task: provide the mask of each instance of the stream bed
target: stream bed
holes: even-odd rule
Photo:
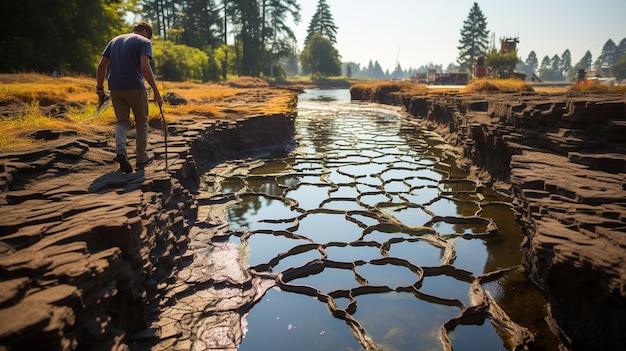
[[[222,197],[236,200],[227,209],[230,241],[242,256],[241,268],[247,276],[271,277],[276,282],[251,304],[240,309],[245,328],[239,350],[447,350],[510,350],[520,346],[536,350],[548,350],[558,348],[558,342],[547,326],[548,306],[542,293],[527,277],[521,265],[522,255],[519,248],[523,234],[512,213],[510,200],[479,184],[457,169],[448,146],[440,136],[424,128],[419,120],[407,117],[397,108],[369,103],[351,102],[349,90],[307,90],[299,96],[295,147],[291,152],[265,159],[227,161],[210,172]]]

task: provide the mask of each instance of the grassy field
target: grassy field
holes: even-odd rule
[[[97,113],[97,96],[95,92],[95,79],[90,77],[62,77],[56,79],[46,75],[32,74],[0,74],[0,152],[7,152],[33,148],[42,143],[31,136],[38,130],[74,131],[81,135],[113,135],[114,113],[110,106]],[[220,84],[209,83],[203,84],[180,82],[159,82],[159,89],[163,98],[169,93],[175,93],[185,98],[189,103],[185,105],[172,106],[167,103],[163,104],[163,111],[167,122],[183,117],[188,118],[210,118],[217,119],[232,116],[244,117],[250,115],[288,113],[293,110],[293,92],[278,92],[274,89],[270,89],[266,81],[254,78],[242,78]],[[156,103],[149,103],[149,117],[151,121],[162,119],[160,111]],[[54,105],[64,105],[64,112],[52,115],[43,111]]]

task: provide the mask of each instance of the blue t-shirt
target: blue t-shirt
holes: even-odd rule
[[[138,34],[131,33],[117,36],[110,41],[103,51],[102,56],[106,57],[110,60],[109,65],[108,85],[109,89],[115,90],[119,89],[124,90],[138,90],[145,89],[142,72],[141,73],[140,56],[147,55],[151,60],[152,56],[152,45],[150,40]]]

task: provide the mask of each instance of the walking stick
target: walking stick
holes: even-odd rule
[[[164,115],[161,105],[159,105],[160,115],[161,113],[162,122],[164,130],[165,151],[165,167],[166,173],[169,173],[168,168],[168,143],[167,138],[168,140],[167,124]]]

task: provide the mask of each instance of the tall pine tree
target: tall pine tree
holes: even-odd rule
[[[463,26],[461,30],[461,37],[458,48],[459,52],[459,56],[457,60],[460,66],[459,70],[466,71],[470,69],[476,58],[480,56],[486,55],[489,41],[488,38],[489,32],[487,29],[487,21],[481,10],[475,1],[472,8],[471,8],[467,19],[463,22]]]
[[[570,71],[572,70],[571,53],[569,49],[566,49],[561,56],[560,69],[564,77],[569,77],[570,75]]]
[[[528,75],[531,76],[534,74],[539,65],[538,62],[537,56],[535,52],[536,51],[531,51],[528,56],[525,62],[529,70]]]
[[[327,4],[326,0],[319,0],[317,6],[316,10],[307,29],[307,36],[304,44],[306,46],[311,37],[315,34],[319,34],[327,38],[332,44],[336,44],[336,39],[337,27],[334,23],[334,20],[328,4]]]
[[[301,62],[304,73],[310,73],[316,76],[327,77],[341,74],[341,65],[339,53],[335,48],[337,27],[334,23],[333,17],[329,7],[325,0],[319,0],[316,10],[308,26],[304,49],[301,54]]]
[[[263,20],[262,24],[263,28],[261,32],[263,36],[262,45],[267,50],[266,55],[267,58],[264,67],[269,67],[269,71],[265,72],[274,77],[274,68],[279,60],[292,57],[295,45],[296,36],[287,20],[289,15],[297,25],[300,21],[300,6],[296,0],[262,0],[262,14]]]
[[[619,59],[615,54],[617,50],[617,46],[612,39],[608,39],[605,43],[603,47],[600,55],[597,62],[601,67],[608,67],[612,66],[614,62],[615,62]]]

